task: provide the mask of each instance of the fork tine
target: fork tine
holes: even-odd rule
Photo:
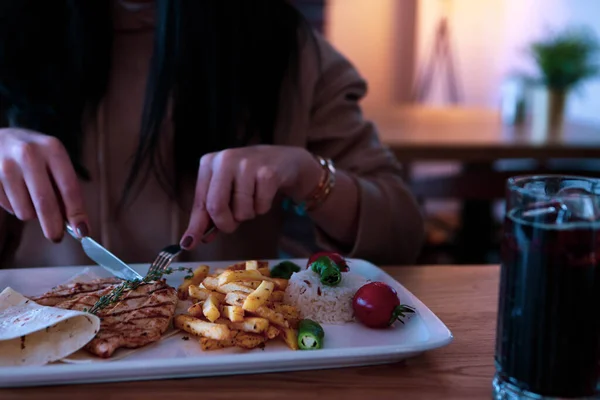
[[[162,270],[164,270],[171,262],[173,258],[173,256],[163,253],[161,259],[161,260],[159,263],[159,268]]]
[[[153,268],[151,268],[155,271],[161,268],[164,258],[162,254],[163,253],[159,254],[153,264]]]
[[[155,260],[153,261],[148,270],[148,274],[154,273],[161,269],[166,268],[172,261],[182,250],[181,246],[178,244],[173,244],[175,245],[170,245],[161,250],[161,251]],[[213,233],[217,228],[211,220],[209,227],[202,237],[208,236]]]
[[[165,270],[170,264],[175,257],[180,253],[182,249],[179,245],[169,245],[160,251],[159,255],[157,257],[149,267],[148,274],[153,274],[159,271]]]
[[[163,258],[162,251],[152,263],[150,267],[149,266],[148,274],[153,274],[157,272],[161,266],[163,262]]]
[[[160,270],[164,269],[165,265],[169,262],[168,260],[168,256],[167,256],[162,252],[158,255],[157,261],[155,266],[155,270]]]
[[[162,251],[153,262],[150,267],[149,269],[149,273],[153,273],[157,271],[160,266],[162,262],[163,257],[162,256]]]

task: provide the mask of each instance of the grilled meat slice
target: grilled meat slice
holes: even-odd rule
[[[48,306],[56,306],[71,300],[79,300],[87,294],[92,298],[94,297],[98,298],[103,295],[108,293],[122,281],[116,278],[108,278],[106,279],[100,279],[87,282],[80,282],[61,285],[55,287],[50,291],[38,297],[31,299],[41,305]]]
[[[168,285],[163,281],[158,281],[149,284],[143,285],[134,290],[126,292],[119,302],[100,310],[97,314],[101,319],[100,329],[96,336],[84,349],[102,358],[109,358],[119,348],[137,348],[158,341],[170,324],[176,308],[177,302],[176,290]],[[100,297],[109,293],[119,284],[119,280],[112,278],[97,280],[86,283],[74,283],[60,286],[37,298],[31,298],[38,304],[76,310],[90,309]]]

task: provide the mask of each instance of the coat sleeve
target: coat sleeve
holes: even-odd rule
[[[318,50],[319,68],[312,97],[311,114],[307,136],[307,149],[313,153],[333,160],[337,169],[345,171],[354,179],[358,188],[359,200],[358,233],[352,248],[342,249],[320,229],[315,230],[318,247],[344,253],[348,256],[367,259],[377,263],[396,264],[413,264],[421,249],[424,237],[424,222],[419,206],[400,176],[401,166],[390,151],[380,141],[375,125],[363,117],[359,102],[367,93],[367,84],[353,66],[324,39],[318,36],[315,43]]]

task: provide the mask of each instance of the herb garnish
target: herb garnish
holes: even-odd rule
[[[118,303],[118,302],[122,297],[125,292],[134,290],[143,285],[160,280],[164,275],[168,275],[178,271],[186,271],[187,273],[185,279],[191,279],[193,272],[192,268],[180,267],[174,269],[169,267],[164,270],[147,274],[143,279],[125,280],[108,294],[101,297],[88,312],[87,308],[82,311],[95,314],[102,309],[112,304]]]

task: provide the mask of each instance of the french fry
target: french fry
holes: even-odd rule
[[[199,300],[203,301],[207,299],[210,293],[211,292],[207,290],[200,287],[201,286],[190,285],[188,288],[188,293],[189,297]]]
[[[249,311],[254,311],[261,306],[266,303],[274,288],[274,282],[263,281],[256,290],[255,290],[246,297],[242,306],[243,309]]]
[[[274,326],[270,324],[265,334],[268,339],[271,340],[275,338],[280,335],[280,330]]]
[[[270,299],[273,303],[282,302],[284,298],[285,293],[282,291],[276,290],[271,294]]]
[[[289,327],[289,324],[281,314],[264,306],[260,306],[254,311],[252,313],[260,317],[268,319],[272,323],[279,326],[285,327]],[[226,294],[225,303],[232,305],[242,306],[247,296],[243,293],[235,292]]]
[[[256,270],[228,270],[221,274],[218,278],[218,285],[222,286],[231,282],[250,281],[261,281],[269,278],[265,277]]]
[[[253,312],[253,313],[263,318],[267,319],[272,323],[278,326],[288,328],[289,324],[287,320],[281,314],[274,311],[264,306],[262,306]]]
[[[247,263],[250,262],[255,262],[257,265],[257,269],[261,269],[266,268],[268,269],[268,263],[269,262],[265,261],[249,260],[251,261],[240,262],[229,265],[226,269],[227,270],[241,270],[250,269],[248,268],[247,267]]]
[[[271,277],[268,261],[247,260],[230,265],[224,269],[211,270],[206,266],[198,267],[191,278],[184,281],[177,292],[179,297],[193,298],[196,302],[188,308],[186,315],[177,315],[174,319],[174,327],[199,337],[199,343],[202,350],[208,351],[234,347],[246,349],[253,349],[264,345],[267,341],[279,338],[291,349],[297,350],[297,330],[299,319],[299,312],[295,307],[283,303],[288,280]]]
[[[260,317],[268,319],[272,323],[279,326],[285,327],[289,327],[289,324],[281,314],[274,311],[265,306],[260,306],[254,311],[252,313]],[[243,293],[235,292],[231,292],[226,295],[225,302],[228,304],[233,305],[242,306],[247,296]]]
[[[189,293],[189,296],[195,299],[203,301],[207,300],[210,294],[215,296],[217,300],[221,303],[225,301],[225,294],[209,290],[205,288],[200,288],[200,286],[190,285],[188,289]]]
[[[262,275],[258,270],[228,270],[221,274],[218,279],[218,285],[221,286],[231,282],[258,281],[267,281],[275,283],[275,286],[280,290],[285,290],[288,284],[287,280],[279,278],[273,278],[266,276]]]
[[[271,308],[275,311],[283,315],[286,320],[293,319],[299,319],[299,313],[297,309],[293,306],[284,304],[274,304],[269,308]]]
[[[240,283],[236,283],[232,282],[221,286],[218,286],[216,290],[220,292],[221,293],[226,294],[230,292],[235,292],[235,291],[244,293],[248,294],[253,293],[254,289],[245,285],[243,285]]]
[[[290,305],[287,305],[279,303],[271,303],[269,307],[283,316],[288,323],[290,328],[297,329],[301,319],[298,310],[294,307]]]
[[[288,280],[280,278],[269,278],[277,287],[278,290],[285,291],[288,285]]]
[[[240,347],[246,349],[253,349],[262,345],[266,342],[267,338],[263,335],[261,335],[239,331],[234,337],[233,341],[237,347]]]
[[[285,328],[281,329],[281,336],[284,341],[288,347],[292,350],[298,350],[298,333],[295,329],[289,328]]]
[[[219,281],[217,277],[207,277],[203,280],[202,284],[205,288],[209,290],[216,291],[219,285]]]
[[[204,316],[211,322],[215,322],[220,316],[219,303],[215,296],[211,294],[208,298],[203,304],[202,309]]]
[[[268,329],[270,325],[268,320],[264,318],[256,317],[247,317],[241,322],[234,322],[224,319],[220,319],[215,322],[220,323],[227,325],[231,329],[251,333],[265,333]]]
[[[204,316],[203,311],[203,302],[198,302],[189,307],[187,311],[189,315],[194,316],[192,317],[200,318]]]
[[[244,321],[244,313],[245,315],[243,308],[239,306],[234,306],[228,305],[223,307],[223,309],[222,316],[228,319],[232,322],[240,322]]]
[[[246,263],[244,262],[237,262],[239,263],[235,263],[227,267],[226,270],[245,270],[246,268]]]
[[[228,326],[221,324],[217,324],[209,322],[206,322],[194,317],[186,315],[177,315],[174,319],[174,326],[178,329],[188,332],[188,333],[216,340],[226,340],[231,338],[231,332]]]
[[[247,296],[245,293],[237,292],[229,292],[225,297],[225,303],[229,304],[230,305],[242,307],[243,304]]]
[[[235,346],[235,342],[231,339],[223,340],[218,340],[210,339],[202,336],[199,340],[202,350],[205,351],[217,350]]]
[[[243,286],[244,286],[253,290],[257,288],[260,285],[261,281],[244,281],[246,282],[242,282],[236,283]]]
[[[256,260],[252,260],[250,261],[246,261],[245,264],[245,269],[248,270],[258,270],[258,263]]]
[[[239,330],[246,332],[257,333],[262,333],[266,332],[270,325],[268,320],[264,318],[256,317],[249,317],[245,318],[243,322],[233,323],[233,326],[231,328]]]
[[[209,271],[209,267],[205,265],[201,265],[194,270],[192,276],[188,279],[184,279],[183,283],[179,285],[177,292],[179,299],[184,300],[188,299],[188,289],[190,285],[199,285],[207,276]]]

